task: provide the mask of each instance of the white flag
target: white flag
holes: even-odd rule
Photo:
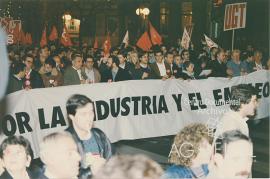
[[[126,47],[129,43],[129,38],[128,31],[127,31],[122,42],[125,43]]]
[[[209,49],[211,49],[213,47],[219,48],[217,47],[219,46],[208,37],[204,34],[206,43]]]
[[[184,28],[183,37],[182,35],[181,45],[184,49],[188,49],[189,48],[190,38],[186,29],[187,28]]]

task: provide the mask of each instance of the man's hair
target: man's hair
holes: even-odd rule
[[[166,57],[168,57],[168,55],[173,55],[173,52],[172,51],[168,51],[166,54]]]
[[[247,57],[251,57],[255,55],[254,54],[252,51],[248,51],[247,53]]]
[[[241,140],[244,140],[251,143],[252,145],[252,141],[251,138],[242,133],[241,131],[237,130],[231,130],[226,132],[225,132],[218,136],[214,143],[215,144],[215,148],[214,152],[223,155],[223,156],[226,155],[226,148],[230,143]]]
[[[183,63],[183,67],[185,70],[192,64],[194,64],[190,61],[186,61]]]
[[[217,56],[221,53],[225,53],[224,49],[220,48],[218,48],[217,53],[216,51],[215,57],[217,60]]]
[[[120,63],[120,62],[118,57],[116,56],[111,56],[112,60],[112,63],[115,63],[118,68]]]
[[[119,52],[119,48],[115,46],[113,47],[111,47],[110,52],[110,53],[114,53],[112,52],[117,51],[117,54]]]
[[[44,137],[39,146],[40,146],[40,153],[43,157],[44,155],[48,149],[50,149],[54,146],[56,145],[54,144],[61,144],[62,140],[66,138],[70,139],[74,141],[73,138],[70,133],[66,132],[62,132],[64,131],[60,132],[55,132],[48,135]],[[42,157],[41,158],[42,160]]]
[[[76,52],[75,52],[71,54],[71,59],[73,62],[76,58],[77,57],[82,57],[82,55],[80,53]]]
[[[154,55],[156,56],[158,52],[159,53],[163,54],[163,53],[160,47],[155,47],[153,51],[154,51]]]
[[[235,53],[239,53],[240,55],[241,51],[238,49],[234,49],[231,54],[233,55]]]
[[[148,53],[147,51],[143,51],[141,50],[138,54],[138,58],[141,59],[145,54],[149,54]]]
[[[45,61],[45,64],[47,64],[54,68],[55,66],[56,68],[56,63],[53,58],[53,56],[48,57]]]
[[[119,155],[111,158],[99,172],[95,175],[93,179],[105,179],[109,178],[122,179],[140,179],[144,178],[151,179],[155,179],[160,178],[163,173],[163,171],[159,164],[154,161],[143,155]]]
[[[42,54],[42,50],[46,48],[48,48],[49,51],[49,46],[47,45],[43,45],[45,46],[40,47],[38,51],[38,55],[40,55],[41,52]]]
[[[33,160],[33,153],[30,142],[25,138],[22,136],[10,136],[7,138],[1,143],[0,148],[0,157],[3,158],[4,154],[4,150],[10,145],[19,145],[24,147],[26,155],[29,155]],[[15,159],[18,156],[14,156]]]
[[[67,52],[67,49],[63,47],[60,48],[59,47],[56,51],[57,56],[58,55],[62,53],[63,52]]]
[[[84,62],[87,62],[87,59],[90,58],[94,61],[93,62],[95,61],[94,57],[91,55],[87,55],[84,60]]]
[[[254,53],[254,57],[257,53],[258,54],[262,55],[262,52],[259,50],[255,50]]]
[[[172,148],[173,147],[175,146],[178,150],[181,146],[181,152],[180,156],[178,152],[171,153],[169,157],[169,162],[178,165],[187,166],[185,167],[190,167],[194,158],[196,158],[199,152],[199,148],[202,141],[205,139],[210,143],[212,143],[212,137],[208,135],[208,129],[206,125],[198,123],[194,123],[189,125],[185,127],[175,136]],[[195,151],[194,152],[192,156],[188,157],[186,156],[189,155],[191,150]],[[188,143],[189,145],[184,145]]]
[[[256,95],[256,91],[254,87],[250,85],[246,84],[239,84],[241,85],[233,86],[232,85],[231,92],[231,102],[230,106],[231,110],[235,111],[239,111],[241,107],[241,104],[248,104],[250,102],[253,95]]]
[[[185,52],[190,52],[186,49],[183,49],[180,54],[180,55],[182,59]]]
[[[29,54],[27,54],[22,57],[22,61],[25,62],[26,60],[26,58],[32,58],[33,59],[33,63],[34,63],[34,59],[33,55]]]
[[[211,54],[216,50],[218,50],[218,48],[216,47],[212,47],[210,50],[210,54]],[[214,55],[215,55],[217,54],[212,54]],[[216,52],[217,52],[218,51],[216,51]]]
[[[125,50],[120,50],[118,54],[118,55],[122,55],[125,59],[127,56],[127,51]]]
[[[26,66],[24,63],[20,62],[15,62],[11,64],[10,69],[11,73],[15,75],[17,75],[19,72],[24,71],[24,70]]]
[[[181,59],[180,53],[179,55],[178,53],[174,55],[174,58],[179,56]]]
[[[91,103],[93,104],[93,101],[87,97],[88,96],[77,94],[72,95],[68,100],[67,99],[66,106],[67,114],[70,115],[74,115],[75,117],[76,111],[77,109],[85,106],[86,104]]]
[[[54,53],[49,56],[52,58],[57,57],[61,58],[60,57],[58,53]]]

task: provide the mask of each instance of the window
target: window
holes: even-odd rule
[[[160,30],[162,34],[168,34],[168,26],[169,10],[167,4],[164,2],[160,4]]]
[[[193,24],[192,23],[192,2],[184,2],[183,1],[181,10],[182,14],[181,14],[182,30],[185,26],[187,30],[190,33],[192,29]]]

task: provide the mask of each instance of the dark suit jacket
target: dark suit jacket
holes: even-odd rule
[[[38,175],[38,172],[37,171],[33,172],[31,172],[31,171],[27,169],[27,172],[30,179],[37,179]],[[0,177],[0,179],[13,179],[13,178],[9,173],[7,170],[5,170]]]
[[[173,62],[172,71],[172,75],[176,77],[174,78],[179,78],[180,73],[181,75],[182,69],[183,68],[181,68],[174,63]]]
[[[40,75],[37,71],[33,70],[32,70],[30,74],[30,85],[32,89],[37,88],[44,88],[43,80],[42,79]],[[25,82],[26,80],[24,77],[23,81]]]
[[[12,92],[18,91],[23,89],[23,81],[21,80],[19,80],[11,74],[9,78],[9,80],[7,90],[7,94],[14,93]]]
[[[209,66],[212,71],[213,72],[209,75],[212,77],[227,77],[227,73],[226,72],[227,68],[226,64],[222,63],[220,64],[218,60],[213,60],[212,62],[211,60]]]
[[[130,74],[125,70],[119,67],[118,70],[117,74],[116,75],[114,81],[113,78],[111,70],[107,70],[102,74],[103,78],[102,76],[102,82],[108,82],[110,80],[115,82],[120,81],[130,80],[132,79]]]
[[[250,64],[252,71],[253,72],[257,71],[255,61],[254,61]],[[261,62],[262,66],[262,69],[266,69],[264,64]]]
[[[208,77],[204,76],[200,76],[196,75],[195,71],[193,76],[188,75],[186,72],[187,71],[183,71],[179,74],[179,78],[186,80],[192,79],[191,80],[201,79],[205,79]]]
[[[35,179],[50,179],[48,177],[43,174],[45,173],[40,173],[40,175]]]
[[[64,86],[67,85],[76,85],[81,84],[81,83],[79,75],[75,69],[71,66],[67,68],[64,73]],[[84,72],[82,71],[81,70],[82,77],[83,79],[87,79],[87,78]]]
[[[160,72],[157,64],[156,62],[152,64],[150,64],[151,72],[150,76],[152,76],[149,78],[156,79],[162,79],[162,75],[161,77]],[[164,62],[166,70],[167,73],[168,69],[171,75],[171,70],[170,65]]]
[[[140,66],[139,68],[134,68],[132,71],[132,79],[139,80],[141,80],[143,75],[143,73],[148,73],[148,77],[143,79],[150,79],[151,70],[149,66],[146,67],[148,68],[144,68]]]

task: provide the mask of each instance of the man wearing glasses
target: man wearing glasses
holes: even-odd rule
[[[87,77],[87,80],[86,78],[87,83],[96,83],[100,82],[101,78],[100,72],[94,67],[94,61],[93,57],[89,55],[89,56],[86,57],[85,62],[85,66],[84,64],[83,70],[85,73]]]
[[[23,62],[26,66],[26,72],[24,80],[23,78],[24,84],[24,88],[26,89],[43,88],[44,86],[43,81],[40,75],[37,71],[33,69],[34,57],[32,55],[28,54],[23,57]]]

